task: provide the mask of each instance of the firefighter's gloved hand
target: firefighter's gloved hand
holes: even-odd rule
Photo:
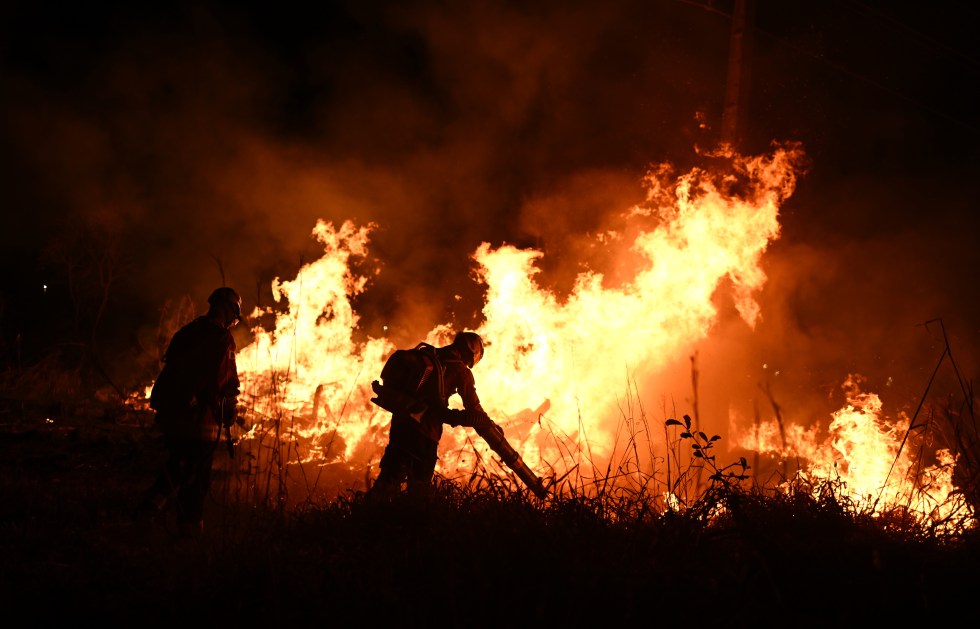
[[[373,380],[371,384],[372,388],[376,395],[370,401],[387,410],[392,410],[388,407],[391,406],[386,402],[384,386],[377,380]]]
[[[453,427],[457,427],[464,424],[464,411],[457,409],[442,409],[440,416],[440,421]]]
[[[447,410],[447,416],[449,418],[442,421],[453,426],[479,427],[493,423],[488,414],[484,411],[472,409],[464,410]]]
[[[231,398],[225,398],[221,404],[221,413],[220,422],[222,427],[229,427],[239,422],[237,405],[235,400]]]

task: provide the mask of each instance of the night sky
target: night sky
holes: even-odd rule
[[[162,304],[188,294],[199,305],[222,278],[242,291],[247,306],[271,303],[270,281],[293,278],[300,265],[323,253],[310,234],[317,219],[376,224],[369,251],[383,270],[358,303],[366,335],[403,320],[406,343],[449,317],[464,322],[478,314],[480,290],[471,280],[470,253],[482,242],[531,246],[545,251],[543,282],[559,290],[580,267],[569,251],[608,215],[642,199],[640,179],[650,164],[668,161],[683,168],[699,163],[696,149],[717,143],[726,78],[733,3],[672,0],[565,2],[327,2],[303,4],[171,3],[157,10],[128,3],[6,2],[0,13],[3,282],[0,286],[4,367],[40,356],[45,347],[92,328],[108,270],[113,280],[96,335],[106,348],[131,349],[156,332]],[[800,141],[812,164],[782,212],[783,233],[764,259],[770,281],[760,298],[765,322],[755,331],[727,335],[724,343],[750,345],[745,361],[794,364],[797,395],[819,395],[852,371],[905,379],[904,398],[920,393],[941,352],[941,337],[917,324],[940,317],[967,378],[979,367],[980,306],[976,290],[980,58],[974,16],[952,1],[896,7],[892,3],[831,1],[818,3],[762,2],[755,15],[744,153],[766,151],[772,142]]]

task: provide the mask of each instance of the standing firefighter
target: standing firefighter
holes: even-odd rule
[[[199,534],[203,529],[204,503],[210,488],[213,457],[222,429],[230,427],[237,420],[237,398],[240,386],[236,362],[236,344],[230,331],[241,319],[242,299],[234,289],[221,286],[208,297],[209,310],[180,329],[173,337],[163,357],[163,367],[152,389],[149,405],[156,411],[156,421],[163,433],[168,455],[164,468],[152,486],[146,491],[140,505],[141,512],[163,513],[172,502],[176,507],[178,529],[181,535]]]
[[[471,369],[481,360],[484,350],[483,338],[473,332],[458,332],[450,345],[438,348],[422,342],[412,350],[398,350],[388,359],[381,373],[381,381],[371,383],[376,395],[371,401],[392,413],[388,442],[380,463],[380,473],[371,490],[372,495],[390,495],[400,491],[403,481],[410,490],[429,490],[437,459],[437,452],[444,425],[473,427],[501,457],[540,498],[547,493],[543,485],[504,438],[502,429],[484,411],[476,391],[475,382]],[[453,394],[459,394],[464,409],[448,409],[448,401]]]

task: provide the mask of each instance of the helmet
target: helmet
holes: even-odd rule
[[[478,364],[482,357],[484,352],[484,344],[482,338],[477,334],[473,332],[458,332],[455,337],[452,344],[458,349],[467,365],[471,368]]]
[[[242,298],[233,288],[227,287],[220,287],[212,292],[208,299],[208,303],[212,308],[221,307],[228,307],[232,313],[236,321],[241,321]]]

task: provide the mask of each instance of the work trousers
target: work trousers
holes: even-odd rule
[[[215,449],[215,442],[175,437],[170,435],[164,437],[168,453],[168,457],[163,470],[147,492],[144,503],[162,511],[172,504],[176,506],[177,521],[179,526],[199,526],[203,519],[204,503],[210,489],[213,458]]]
[[[437,459],[438,443],[432,440],[407,423],[393,422],[390,431],[389,442],[380,461],[380,473],[372,488],[373,492],[390,493],[399,491],[403,482],[408,484],[409,488],[427,488],[431,483]]]

